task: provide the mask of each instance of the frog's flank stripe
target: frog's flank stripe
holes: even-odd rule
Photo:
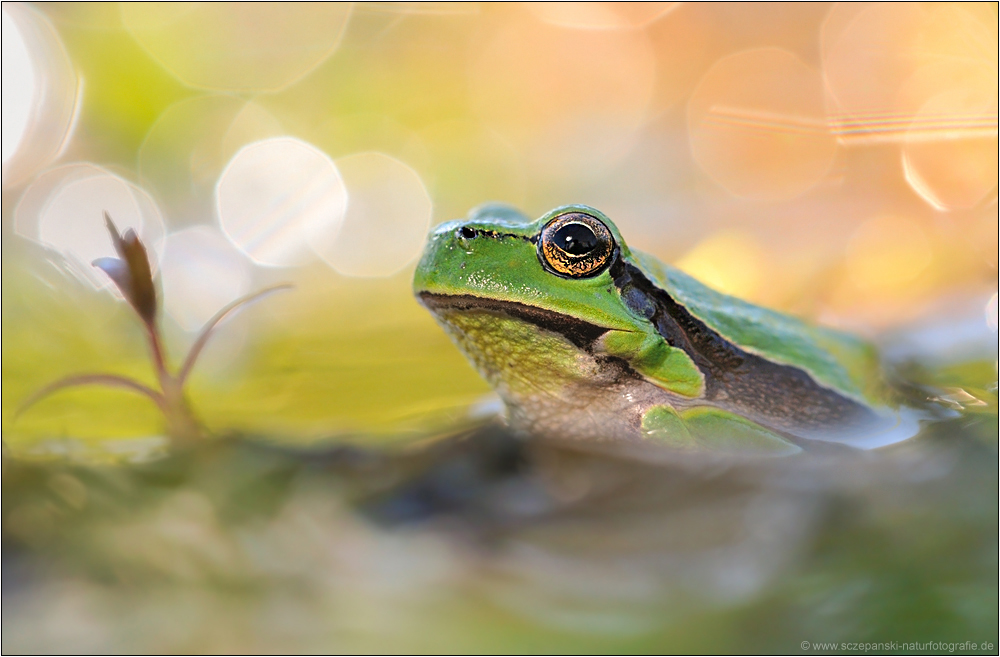
[[[420,292],[419,296],[423,304],[431,310],[444,308],[462,311],[473,310],[498,313],[530,323],[548,331],[562,335],[580,349],[591,351],[594,342],[609,330],[569,316],[517,302],[492,299],[470,295],[451,295]]]
[[[808,372],[793,366],[776,363],[746,351],[724,338],[690,313],[669,294],[654,284],[635,266],[619,258],[611,266],[610,273],[623,301],[634,311],[650,320],[660,334],[670,345],[685,350],[705,376],[705,398],[732,406],[751,414],[780,420],[794,418],[819,427],[834,422],[849,422],[868,417],[871,413],[870,409],[820,384]]]

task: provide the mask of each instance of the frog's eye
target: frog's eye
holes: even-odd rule
[[[580,212],[571,212],[554,217],[541,231],[537,246],[539,258],[543,265],[552,272],[568,278],[582,278],[595,276],[603,271],[610,262],[614,247],[614,238],[605,224],[593,216]]]

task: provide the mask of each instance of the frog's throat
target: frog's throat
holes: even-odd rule
[[[427,292],[420,292],[419,297],[423,305],[436,314],[444,310],[493,312],[532,324],[544,330],[561,335],[580,349],[591,351],[596,340],[606,333],[609,329],[569,316],[537,307],[512,301],[491,299],[469,295],[452,295]]]

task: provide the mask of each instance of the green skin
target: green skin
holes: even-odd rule
[[[883,407],[877,356],[869,345],[850,335],[807,323],[711,290],[686,274],[628,248],[614,224],[600,212],[586,206],[564,206],[533,221],[508,206],[489,204],[472,211],[468,219],[444,224],[433,230],[414,276],[414,291],[506,403],[510,425],[523,433],[559,440],[669,444],[676,449],[792,453],[810,439],[834,440],[885,429],[896,421]],[[611,266],[589,278],[565,278],[543,267],[536,246],[541,230],[551,219],[567,212],[585,212],[606,224],[617,246]]]

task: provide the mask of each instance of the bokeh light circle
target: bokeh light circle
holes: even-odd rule
[[[895,100],[899,87],[912,71],[913,63],[905,53],[914,51],[912,41],[921,21],[921,10],[915,3],[874,3],[866,6],[836,5],[827,18],[822,30],[823,42],[823,69],[827,83],[839,113],[877,120],[887,118],[896,111]]]
[[[970,209],[989,196],[995,197],[998,177],[998,138],[996,124],[998,109],[996,88],[992,92],[985,94],[962,90],[946,92],[934,96],[917,112],[907,132],[903,150],[904,173],[912,188],[926,201],[938,210]]]
[[[155,203],[145,191],[111,172],[90,163],[77,163],[55,168],[39,176],[25,191],[15,211],[15,230],[19,235],[41,243],[61,253],[75,275],[97,288],[109,287],[110,281],[106,275],[91,264],[96,258],[116,256],[102,215],[107,211],[121,232],[132,227],[143,240],[152,264],[155,270],[164,234],[163,220]]]
[[[216,228],[207,226],[196,226],[169,234],[164,243],[160,267],[165,311],[187,332],[197,331],[226,304],[247,293],[251,283],[250,264]]]
[[[762,287],[771,287],[764,284],[764,264],[767,255],[750,232],[732,229],[715,232],[699,242],[681,258],[674,263],[678,268],[718,291],[748,299],[756,299]]]
[[[39,11],[20,3],[3,3],[3,185],[11,186],[23,183],[58,157],[64,149],[73,130],[81,94],[81,84],[57,32]]]
[[[654,90],[656,76],[654,52],[644,31],[568,30],[535,21],[519,21],[500,26],[486,40],[476,40],[469,71],[470,92],[474,108],[488,126],[505,136],[537,173],[563,176],[592,175],[611,169],[630,153],[646,120]]]
[[[37,82],[27,45],[5,4],[2,10],[2,33],[3,47],[2,70],[2,97],[3,109],[2,159],[4,163],[16,152],[27,128],[36,92]]]
[[[689,101],[687,116],[690,143],[694,157],[705,172],[735,196],[756,199],[788,199],[799,195],[821,180],[831,166],[836,153],[836,143],[827,126],[821,75],[792,53],[778,48],[764,48],[745,51],[722,58],[704,75]]]
[[[329,157],[311,145],[295,138],[279,137],[250,144],[236,153],[221,175],[216,190],[217,212],[223,232],[242,251],[259,264],[269,266],[290,266],[302,264],[310,257],[310,242],[318,231],[326,236],[337,234],[347,205],[347,194],[337,167]]]
[[[530,11],[540,20],[549,24],[565,28],[583,30],[608,30],[640,28],[662,18],[680,6],[681,2],[652,2],[632,3],[610,2],[535,2],[527,5]]]
[[[998,303],[998,294],[994,293],[988,301],[984,310],[986,321],[988,326],[993,332],[997,332],[1000,327],[1000,303]]]
[[[873,292],[892,293],[908,285],[929,266],[933,258],[933,250],[925,231],[917,222],[906,217],[891,215],[882,215],[870,219],[857,228],[851,238],[847,248],[847,270],[856,287]]]
[[[939,95],[954,92],[995,99],[997,94],[997,27],[995,5],[970,3],[874,3],[870,4],[836,4],[823,23],[821,46],[824,72],[829,92],[831,120],[842,143],[856,145],[880,143],[912,143],[914,133],[919,132],[921,142],[955,142],[962,131],[981,132],[984,123],[990,124],[995,135],[997,124],[996,110],[990,115],[964,113],[929,115],[926,105]]]
[[[822,28],[823,70],[838,113],[869,122],[872,129],[893,128],[892,119],[904,119],[935,95],[953,88],[978,87],[985,71],[991,71],[994,87],[996,79],[997,51],[996,10],[986,3],[896,3],[838,4],[830,11]]]
[[[318,231],[312,244],[317,253],[332,267],[341,274],[360,277],[374,277],[387,276],[399,271],[418,256],[423,247],[432,214],[432,202],[419,175],[403,162],[382,153],[366,152],[338,158],[337,164],[348,190],[349,198],[345,219],[339,231]]]
[[[425,184],[431,189],[437,217],[445,219],[460,217],[487,199],[503,202],[519,207],[523,206],[527,184],[527,175],[517,152],[505,138],[477,121],[452,120],[435,123],[427,126],[419,133],[428,153],[428,166],[421,168]]]
[[[123,24],[144,49],[165,68],[187,85],[197,88],[232,91],[277,91],[300,79],[333,53],[338,46],[351,12],[351,3],[122,3],[121,8]]]
[[[185,99],[170,106],[162,112],[147,133],[139,151],[139,174],[143,185],[155,191],[163,202],[173,225],[196,225],[212,222],[215,215],[214,190],[222,171],[238,150],[247,144],[286,134],[280,122],[258,104],[231,96],[207,95]]]

